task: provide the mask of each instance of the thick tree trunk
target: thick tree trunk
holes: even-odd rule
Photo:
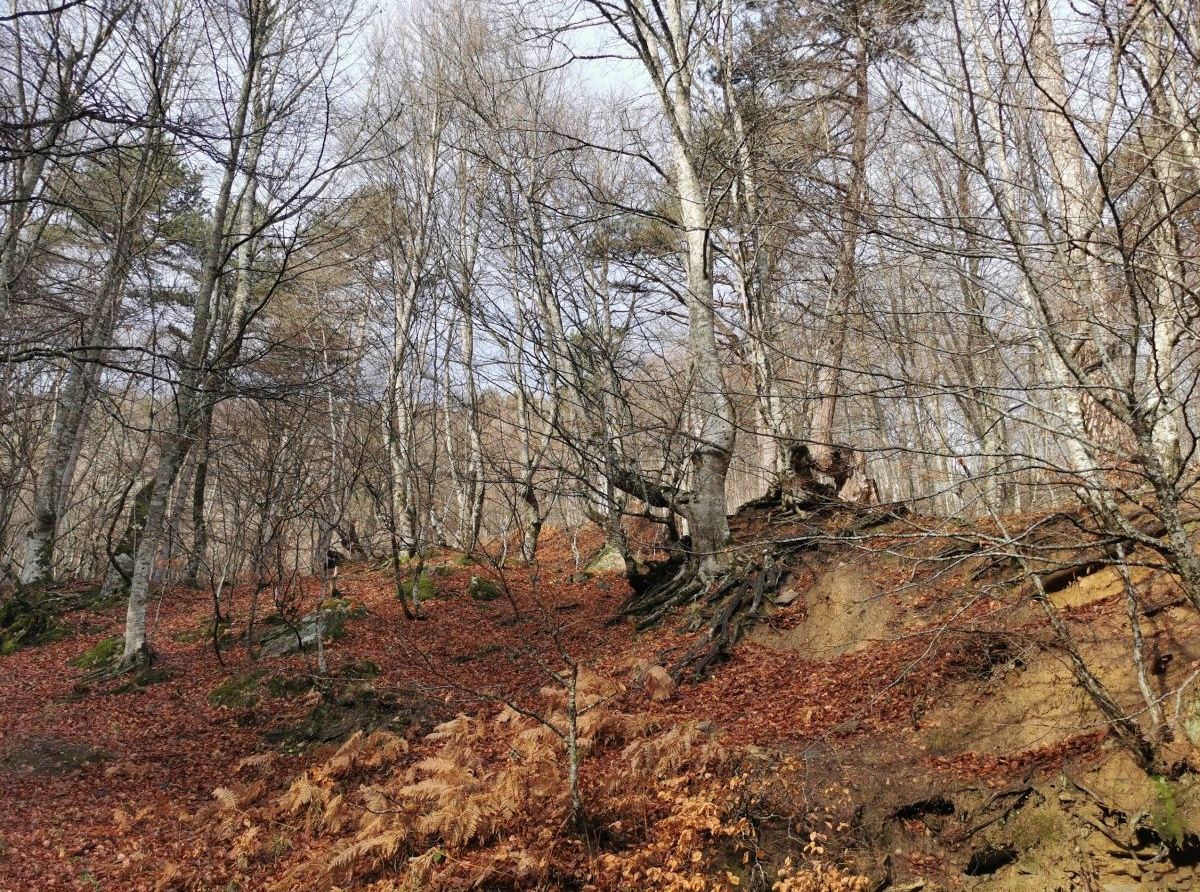
[[[850,457],[847,448],[836,445],[833,434],[837,405],[840,398],[851,303],[858,290],[858,245],[863,226],[862,216],[866,208],[866,169],[869,114],[868,71],[869,60],[866,43],[860,36],[856,41],[853,72],[854,94],[850,97],[852,137],[849,177],[842,202],[838,253],[828,300],[827,337],[817,374],[816,386],[818,401],[811,428],[811,453],[815,466],[824,474],[833,475],[835,464],[852,460],[855,466],[843,487],[855,502],[866,485],[858,456]]]
[[[680,71],[670,92],[676,124],[673,151],[675,185],[680,202],[680,219],[684,230],[689,326],[687,341],[694,443],[691,462],[691,496],[686,513],[694,549],[704,575],[718,567],[730,535],[726,511],[726,479],[736,434],[733,406],[726,390],[716,345],[709,202],[691,156],[692,147],[691,72]],[[677,6],[673,4],[677,40],[682,39]]]

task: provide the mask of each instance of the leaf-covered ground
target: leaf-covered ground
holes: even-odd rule
[[[330,857],[339,838],[280,825],[255,858],[238,860],[211,827],[214,792],[253,772],[275,793],[325,760],[355,727],[382,728],[412,743],[412,759],[432,751],[424,736],[435,724],[462,712],[490,719],[505,702],[536,709],[538,693],[571,660],[624,687],[622,708],[661,730],[694,722],[736,758],[737,775],[752,785],[741,817],[755,823],[754,857],[768,859],[772,832],[789,845],[796,826],[772,812],[784,798],[797,815],[828,812],[830,833],[841,833],[864,814],[887,814],[923,793],[952,788],[1000,789],[1044,771],[1091,765],[1107,745],[1102,728],[1086,723],[1034,740],[981,748],[953,728],[1004,672],[1018,672],[1046,647],[1045,630],[998,572],[979,576],[987,557],[951,560],[955,536],[930,537],[921,523],[906,521],[849,542],[835,529],[796,559],[790,579],[803,589],[833,573],[857,573],[864,607],[882,619],[870,640],[816,654],[778,644],[812,621],[817,606],[802,597],[769,611],[762,638],[743,642],[709,680],[655,700],[642,687],[647,668],[669,664],[695,640],[687,611],[657,630],[634,634],[628,622],[611,622],[629,591],[621,578],[577,576],[578,557],[598,550],[599,537],[548,536],[537,568],[510,568],[502,574],[508,595],[485,602],[470,597],[471,577],[497,573],[446,554],[425,568],[434,590],[419,621],[405,621],[389,570],[363,565],[344,568],[335,584],[352,611],[343,636],[326,645],[327,674],[317,681],[315,654],[254,660],[243,636],[253,597],[248,589],[235,589],[219,662],[210,636],[211,594],[170,587],[151,611],[157,660],[153,677],[95,680],[70,662],[122,630],[120,605],[67,614],[65,638],[0,659],[0,890],[258,889]],[[966,854],[929,846],[923,823],[903,842],[904,860],[885,869],[959,884]],[[1106,596],[1066,609],[1069,620],[1096,638],[1118,637],[1124,612],[1119,598]],[[583,873],[612,869],[622,821],[596,831],[612,852],[568,859]],[[598,752],[596,765],[585,764],[585,779],[612,769],[621,752]],[[311,580],[293,609],[312,609],[318,588]],[[272,611],[269,593],[260,593],[255,610],[259,620]],[[1171,587],[1162,581],[1145,589],[1167,604]],[[761,535],[769,520],[741,528],[740,536]],[[885,864],[858,865],[878,877]]]

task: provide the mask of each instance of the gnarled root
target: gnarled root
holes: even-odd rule
[[[685,561],[669,579],[632,596],[622,608],[622,615],[639,617],[636,627],[641,630],[657,625],[674,609],[689,603],[702,603],[704,617],[695,627],[705,629],[699,640],[670,670],[677,679],[687,672],[696,680],[713,664],[725,658],[742,633],[757,617],[765,601],[777,588],[784,571],[768,548],[759,559],[735,561],[716,573],[706,572],[697,561]]]
[[[784,571],[768,553],[759,561],[727,574],[719,584],[714,586],[705,601],[713,606],[704,626],[705,631],[693,646],[670,669],[671,675],[678,680],[687,673],[695,681],[699,681],[712,665],[725,659],[746,629],[758,619],[765,600],[777,590]]]

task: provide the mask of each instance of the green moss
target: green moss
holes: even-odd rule
[[[436,586],[432,577],[426,573],[422,573],[416,580],[417,593],[419,600],[423,602],[435,597],[437,593]],[[411,598],[413,586],[413,580],[411,574],[403,581],[403,590],[406,598]]]
[[[1174,785],[1169,779],[1160,775],[1151,776],[1157,802],[1150,816],[1153,828],[1162,840],[1175,847],[1180,847],[1183,843],[1185,830],[1179,808]]]
[[[164,668],[147,667],[137,674],[129,681],[115,689],[114,693],[121,694],[141,691],[143,688],[168,681],[175,677],[175,673]]]
[[[472,576],[470,581],[469,594],[473,600],[485,602],[497,600],[503,596],[503,591],[498,584],[481,576]]]
[[[55,609],[37,595],[17,594],[0,603],[0,654],[8,656],[23,647],[61,640],[67,632],[60,622]]]
[[[69,661],[69,665],[88,671],[107,667],[115,663],[123,651],[124,639],[120,636],[111,636],[101,640],[95,645]]]
[[[229,707],[253,707],[259,699],[259,682],[268,674],[266,669],[258,669],[229,676],[208,694],[208,701],[214,705]]]
[[[343,677],[353,679],[367,679],[377,677],[381,671],[379,666],[370,660],[363,660],[346,666],[339,674]]]
[[[303,675],[293,678],[282,675],[275,675],[267,679],[265,686],[267,694],[272,698],[296,697],[306,693],[313,688],[313,678],[309,675]]]
[[[341,622],[347,619],[364,619],[368,614],[366,606],[360,602],[353,602],[348,598],[339,596],[326,599],[324,606],[326,611],[326,627],[331,627],[334,622]],[[331,634],[327,628],[326,634]]]
[[[214,636],[214,631],[218,632],[220,643],[225,644],[238,637],[229,631],[230,620],[223,619],[219,625],[219,629],[215,630],[212,620],[208,620],[198,627],[176,633],[171,636],[172,640],[181,643],[211,642]]]

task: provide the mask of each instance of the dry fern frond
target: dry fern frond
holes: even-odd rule
[[[460,741],[473,741],[482,736],[484,728],[482,721],[461,713],[453,719],[438,725],[426,736],[426,740],[436,743],[450,741],[456,739]]]
[[[237,810],[239,805],[239,794],[229,787],[221,786],[213,790],[212,794],[213,798],[217,800],[222,808],[229,811]]]
[[[397,854],[409,835],[405,827],[396,827],[386,832],[359,842],[360,854],[367,855],[382,860],[392,859]]]
[[[510,705],[505,705],[501,711],[493,720],[498,724],[514,724],[522,722],[526,717]]]
[[[434,776],[400,788],[398,795],[402,798],[433,802],[439,802],[460,793],[464,785],[459,783],[454,783],[452,779],[445,776]]]
[[[579,716],[577,724],[578,734],[582,737],[587,737],[610,744],[623,742],[643,733],[647,723],[641,716],[630,716],[609,708],[594,708]]]
[[[343,828],[345,823],[343,810],[344,798],[343,794],[336,794],[326,802],[320,817],[319,829],[331,833],[339,833]]]
[[[241,859],[252,859],[258,855],[260,849],[258,841],[260,830],[259,826],[251,826],[244,831],[234,843],[230,850],[230,856],[236,860]]]
[[[356,842],[335,853],[328,862],[326,869],[328,873],[340,873],[346,871],[355,866],[363,853],[361,843]]]
[[[418,771],[437,776],[444,775],[452,776],[467,772],[474,766],[463,765],[461,760],[442,754],[427,757],[417,762],[414,766]]]
[[[408,752],[408,744],[404,739],[388,732],[378,731],[366,736],[360,729],[350,736],[334,755],[328,759],[322,768],[322,773],[331,778],[343,778],[360,769],[374,769],[393,764]]]
[[[239,773],[246,769],[252,769],[258,771],[266,771],[275,764],[278,759],[278,754],[272,751],[253,755],[245,757],[239,761],[235,767],[235,772]]]
[[[182,867],[178,864],[174,862],[169,862],[162,870],[153,887],[154,892],[168,892],[171,890],[182,887],[182,881],[184,877],[184,872]]]
[[[631,776],[647,781],[677,774],[686,767],[693,774],[713,768],[727,759],[727,752],[707,734],[699,730],[694,722],[672,728],[664,733],[637,739],[625,747],[622,753],[622,760],[628,767]]]
[[[409,837],[407,827],[399,826],[375,835],[364,837],[338,852],[329,861],[326,868],[328,873],[338,873],[347,872],[357,867],[368,868],[377,868],[384,862],[389,861],[397,856]]]
[[[527,728],[516,735],[514,743],[521,744],[530,744],[536,748],[557,745],[562,738],[556,731],[560,727],[555,724],[554,729],[543,724],[540,724]],[[561,730],[562,735],[567,734],[566,723],[564,719]]]
[[[400,761],[403,756],[407,755],[410,749],[408,742],[404,738],[392,733],[383,731],[375,731],[365,740],[364,755],[360,757],[363,766],[371,769],[390,766]]]
[[[278,806],[282,814],[294,815],[303,809],[315,804],[322,804],[327,800],[329,795],[328,791],[313,781],[309,776],[305,775],[293,782],[289,789],[278,801]]]

